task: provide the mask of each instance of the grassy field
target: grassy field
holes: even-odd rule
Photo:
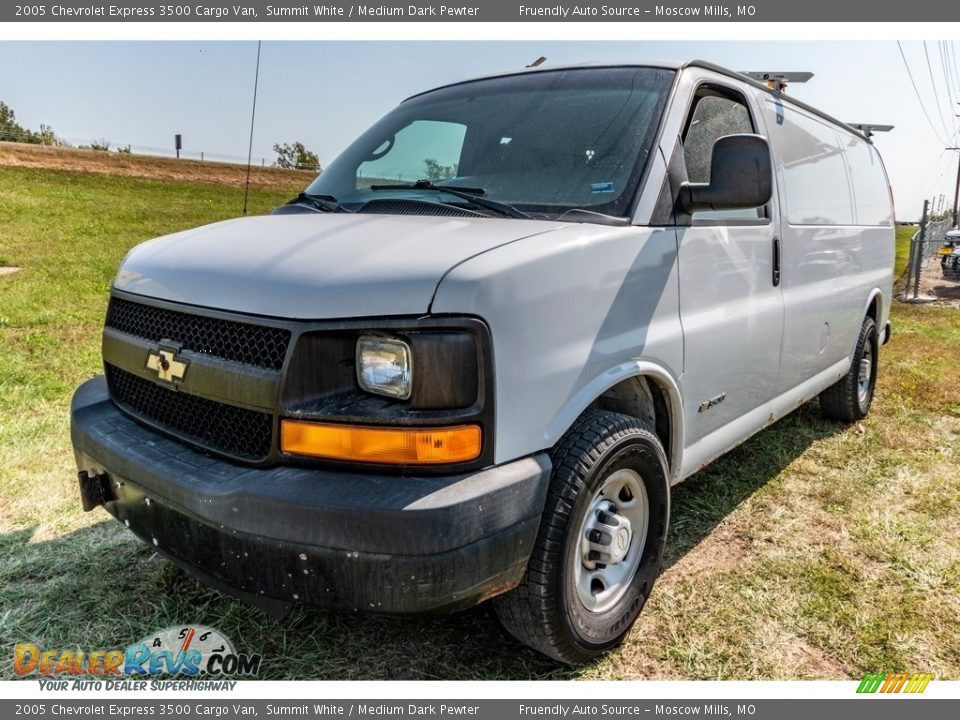
[[[643,615],[622,649],[582,669],[561,668],[508,638],[485,606],[450,618],[398,619],[333,614],[304,609],[280,622],[201,585],[159,557],[101,510],[86,515],[80,510],[68,429],[69,398],[76,385],[99,371],[99,335],[111,277],[126,250],[144,238],[239,214],[243,193],[235,187],[27,168],[0,168],[0,264],[21,266],[21,272],[0,277],[0,677],[9,677],[13,643],[31,640],[46,646],[121,647],[175,623],[202,623],[222,629],[244,651],[264,654],[263,676],[271,678],[419,678],[423,679],[634,678],[752,679],[857,678],[870,671],[918,671],[960,679],[960,401],[960,310],[896,305],[892,343],[884,348],[877,398],[869,419],[853,427],[822,422],[815,403],[803,407],[676,489],[667,567]],[[259,187],[251,195],[254,211],[264,211],[297,191],[293,187]]]
[[[904,275],[909,261],[910,241],[913,236],[916,232],[918,226],[898,226],[896,229],[896,238],[897,242],[896,247],[895,266],[894,277],[899,278]]]

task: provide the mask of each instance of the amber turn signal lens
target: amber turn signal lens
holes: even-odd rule
[[[281,450],[286,453],[333,460],[388,464],[421,465],[467,462],[480,456],[483,433],[478,425],[469,425],[435,428],[388,428],[283,420],[281,424]]]

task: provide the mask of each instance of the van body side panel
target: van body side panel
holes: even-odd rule
[[[864,240],[863,269],[866,286],[873,291],[879,290],[881,296],[880,311],[876,319],[879,332],[889,320],[889,312],[893,295],[893,270],[895,259],[895,221],[888,179],[880,155],[874,146],[854,136],[841,133],[844,152],[851,178],[858,223]],[[860,317],[867,311],[862,309]]]
[[[765,100],[763,117],[771,143],[782,207],[782,280],[785,314],[779,393],[786,393],[851,356],[867,301],[878,286],[889,293],[892,264],[892,220],[889,203],[877,199],[877,189],[886,182],[884,174],[870,147],[864,155],[857,143],[867,144],[841,128],[832,127],[823,120],[779,100]],[[856,188],[861,188],[861,206],[857,203]],[[863,226],[864,219],[881,224]],[[850,146],[856,153],[852,159],[848,154]]]
[[[451,270],[440,282],[430,312],[480,315],[491,328],[495,366],[497,422],[495,461],[500,463],[552,446],[596,397],[584,388],[596,388],[598,394],[625,377],[623,367],[628,364],[656,366],[673,379],[679,378],[683,360],[683,342],[678,315],[678,274],[675,230],[637,227],[615,228],[583,224],[517,242],[474,257]]]
[[[756,226],[687,227],[678,229],[680,262],[680,299],[685,348],[684,373],[680,385],[683,398],[687,443],[694,443],[710,433],[767,404],[775,394],[780,360],[783,305],[780,289],[772,283],[772,249],[774,226],[769,224]]]
[[[686,447],[679,479],[682,480],[697,472],[709,463],[742,443],[758,432],[768,427],[818,395],[822,390],[835,382],[845,374],[849,363],[848,359],[843,359],[831,367],[813,376],[786,392],[772,399],[769,403],[741,416],[727,425],[721,427]]]

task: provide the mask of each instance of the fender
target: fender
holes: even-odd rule
[[[875,320],[877,327],[879,345],[885,344],[888,339],[885,335],[885,328],[888,323],[888,312],[885,311],[883,294],[880,288],[874,287],[870,292],[867,300],[864,305],[860,316],[862,321],[868,314],[871,306],[876,299],[878,302],[878,311]],[[856,340],[847,358],[852,362],[853,355],[856,349]]]
[[[671,485],[679,482],[682,465],[684,442],[684,423],[681,396],[676,380],[670,372],[660,365],[647,360],[631,360],[613,367],[584,385],[559,412],[546,431],[545,438],[547,447],[554,446],[580,415],[602,394],[622,381],[635,377],[645,376],[657,381],[661,389],[665,390],[666,399],[669,404],[671,420],[670,427],[670,453]]]

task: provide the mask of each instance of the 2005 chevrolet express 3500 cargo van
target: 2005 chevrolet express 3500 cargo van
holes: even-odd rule
[[[884,169],[872,143],[850,127],[747,78],[703,62],[537,69],[455,84],[409,98],[349,146],[299,197],[270,216],[235,219],[153,240],[130,251],[115,278],[103,335],[104,374],[79,387],[72,405],[72,433],[85,509],[102,505],[140,537],[201,578],[277,613],[296,603],[387,613],[453,610],[491,598],[505,627],[525,643],[565,662],[584,661],[617,644],[635,621],[661,568],[673,485],[813,397],[828,418],[855,422],[871,407],[880,344],[888,339],[894,245],[892,201]]]

